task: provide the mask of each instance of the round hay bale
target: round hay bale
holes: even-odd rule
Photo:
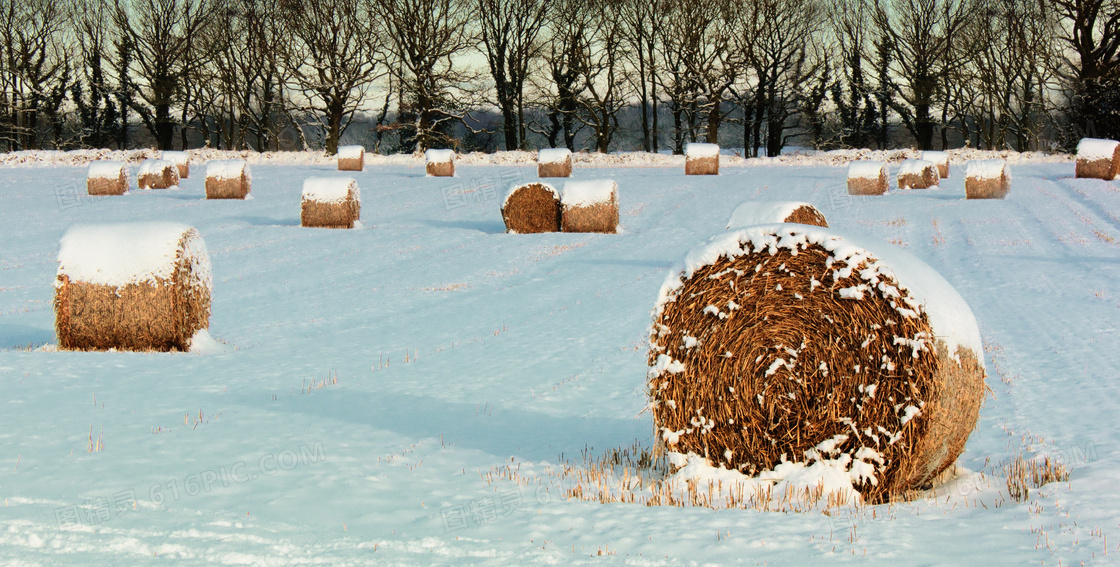
[[[936,165],[932,162],[924,160],[911,159],[907,159],[900,164],[898,176],[898,186],[900,190],[913,189],[925,189],[938,186],[940,178]]]
[[[998,159],[988,160],[971,160],[965,163],[965,186],[967,199],[1004,199],[1009,192],[1010,188],[1011,176],[1005,161]]]
[[[343,171],[363,171],[364,167],[364,147],[360,145],[339,146],[337,154],[338,160],[338,170]]]
[[[446,149],[430,149],[425,152],[426,170],[427,176],[436,177],[453,177],[455,173],[455,164],[454,162],[455,154],[454,150]]]
[[[543,183],[533,182],[511,187],[506,196],[501,208],[501,213],[508,233],[520,234],[550,232],[559,232],[561,228],[561,213],[560,194],[553,186]]]
[[[896,247],[807,226],[784,224],[752,227],[720,235],[691,251],[662,287],[654,314],[647,386],[657,439],[663,450],[695,454],[750,475],[770,470],[785,461],[811,462],[827,454],[848,464],[854,485],[868,502],[878,502],[928,484],[955,461],[976,423],[985,387],[980,334],[967,304],[943,278],[924,263]]]
[[[252,177],[250,170],[245,160],[215,160],[207,162],[205,183],[206,199],[248,199],[250,194]]]
[[[1075,168],[1075,178],[1093,178],[1107,180],[1111,180],[1120,175],[1120,141],[1105,139],[1085,138],[1079,141],[1077,149],[1077,156]]]
[[[153,222],[121,224],[74,226],[61,238],[54,298],[55,324],[60,348],[75,350],[189,350],[191,339],[197,331],[208,328],[212,285],[210,261],[205,244],[195,229],[182,224]]]
[[[886,194],[889,188],[889,179],[888,166],[885,162],[875,161],[854,161],[849,164],[847,175],[847,186],[849,195],[881,195]]]
[[[123,162],[109,161],[95,161],[90,163],[87,175],[87,194],[92,195],[122,195],[128,192],[129,186],[129,178],[127,165]]]
[[[920,159],[934,163],[938,171],[939,177],[943,179],[949,178],[950,174],[950,156],[948,152],[942,151],[923,151],[920,155]]]
[[[811,204],[803,202],[785,201],[748,201],[741,204],[734,209],[730,217],[726,229],[733,229],[765,224],[788,223],[804,224],[827,228],[828,224],[823,214]]]
[[[686,157],[685,172],[686,175],[719,175],[719,153],[720,149],[717,144],[707,143],[688,143],[685,152]]]
[[[165,151],[161,153],[161,159],[169,161],[175,165],[180,179],[186,179],[189,177],[190,165],[189,153],[182,151]]]
[[[138,187],[143,190],[154,189],[178,189],[180,179],[177,167],[171,162],[166,160],[148,159],[142,162],[139,168],[137,177]]]
[[[572,156],[571,151],[566,148],[549,148],[539,150],[538,155],[538,177],[543,178],[559,177],[564,178],[570,177],[572,173]]]
[[[567,181],[561,190],[561,228],[563,232],[583,232],[616,233],[619,220],[619,208],[617,190],[617,184],[612,180]]]
[[[328,177],[324,178],[310,178],[304,181],[301,202],[301,225],[305,227],[344,228],[353,228],[360,219],[360,191],[355,179],[346,177]]]

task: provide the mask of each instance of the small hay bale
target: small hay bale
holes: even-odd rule
[[[965,163],[965,186],[967,199],[1004,199],[1010,190],[1011,175],[1005,161],[1000,159],[989,159],[987,160],[971,160]]]
[[[734,209],[726,227],[728,229],[734,229],[766,224],[787,223],[803,224],[828,228],[828,224],[823,214],[811,204],[803,202],[783,201],[748,201],[741,204]]]
[[[142,223],[74,226],[61,238],[54,298],[55,324],[60,349],[73,350],[189,350],[192,337],[200,330],[208,328],[212,286],[211,266],[205,244],[195,229],[183,224],[154,222]]]
[[[719,175],[719,153],[720,149],[717,144],[705,143],[688,143],[685,152],[686,157],[685,170],[685,175]]]
[[[301,225],[305,227],[346,228],[354,228],[360,218],[360,191],[355,179],[346,177],[329,177],[325,178],[308,178],[303,185],[301,208]]]
[[[92,195],[122,195],[128,192],[129,186],[129,178],[127,165],[123,162],[109,161],[95,161],[90,163],[87,175],[87,194]]]
[[[936,165],[940,178],[945,179],[950,177],[950,156],[948,152],[942,151],[923,151],[920,159],[932,162]]]
[[[912,159],[907,159],[900,164],[898,176],[898,186],[900,190],[913,189],[925,189],[938,186],[940,178],[936,165],[932,162],[924,160]]]
[[[847,175],[847,186],[849,195],[881,195],[886,194],[889,188],[889,179],[888,166],[885,162],[873,161],[854,161],[849,164]]]
[[[161,159],[172,162],[176,167],[180,180],[189,178],[190,162],[189,153],[182,151],[164,151],[161,155]]]
[[[338,160],[338,170],[343,171],[363,171],[364,167],[364,147],[360,145],[339,146],[337,154]]]
[[[980,333],[968,305],[934,269],[897,247],[808,226],[781,224],[757,226],[725,233],[692,250],[661,287],[651,330],[647,388],[659,449],[707,457],[711,463],[753,475],[773,469],[785,461],[807,463],[824,460],[843,466],[866,502],[879,502],[926,485],[956,460],[976,424],[985,389]]]
[[[166,160],[148,159],[142,162],[139,168],[137,178],[138,187],[143,190],[152,189],[178,189],[179,181],[178,168],[171,162]]]
[[[549,148],[539,150],[538,155],[538,177],[543,178],[561,177],[564,178],[570,177],[572,173],[572,156],[571,151],[566,148]]]
[[[1093,178],[1107,180],[1111,180],[1120,175],[1120,142],[1114,140],[1104,139],[1085,138],[1079,141],[1077,149],[1077,157],[1075,169],[1075,178]]]
[[[455,173],[455,154],[454,150],[446,149],[430,149],[425,152],[426,170],[427,176],[436,177],[453,177]]]
[[[250,196],[252,176],[246,160],[215,160],[207,162],[205,188],[207,199],[246,199]]]
[[[612,180],[567,181],[561,190],[561,228],[563,232],[583,232],[616,233],[619,220],[619,208],[617,190],[617,184]]]
[[[559,232],[561,228],[561,205],[559,192],[549,184],[534,182],[510,187],[500,210],[508,233],[520,234],[550,232]]]

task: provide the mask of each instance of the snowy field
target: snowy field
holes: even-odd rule
[[[300,193],[304,177],[339,174],[330,160],[314,157],[254,162],[251,201],[204,201],[204,167],[198,161],[180,189],[95,198],[84,196],[86,167],[63,159],[0,167],[0,378],[5,396],[0,421],[0,564],[482,564],[806,564],[832,562],[927,565],[1120,563],[1120,333],[1120,181],[1075,180],[1070,157],[1012,160],[1012,192],[1005,201],[965,201],[960,160],[940,188],[861,198],[845,194],[846,159],[727,160],[718,177],[685,177],[678,161],[582,167],[577,157],[575,179],[615,178],[621,205],[621,234],[505,235],[499,208],[506,186],[537,177],[524,155],[496,165],[461,163],[455,179],[425,178],[423,164],[411,158],[371,159],[359,174],[362,228],[350,231],[300,228]],[[955,480],[911,503],[823,510],[823,506],[772,511],[609,503],[567,497],[579,481],[556,472],[653,438],[644,387],[650,311],[670,268],[694,245],[723,229],[734,206],[750,198],[814,203],[834,228],[893,242],[926,261],[954,285],[974,311],[984,339],[989,393]],[[74,223],[172,220],[197,227],[210,252],[214,275],[210,333],[217,342],[192,353],[56,352],[51,299],[60,236]],[[1069,481],[1045,485],[1020,503],[1008,497],[1004,464],[1051,456],[1072,471]]]

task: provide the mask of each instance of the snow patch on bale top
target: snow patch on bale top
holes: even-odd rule
[[[123,162],[111,161],[98,161],[90,163],[89,169],[87,174],[88,178],[101,179],[117,179],[121,176],[122,170],[125,170],[126,166]]]
[[[925,170],[931,167],[935,168],[936,166],[933,162],[923,159],[907,159],[902,162],[899,167],[899,175],[922,175]]]
[[[71,227],[60,240],[58,276],[67,276],[71,281],[119,287],[131,284],[154,283],[171,279],[177,264],[177,256],[181,242],[188,231],[195,236],[184,242],[184,254],[192,257],[192,277],[197,278],[208,288],[211,284],[210,261],[204,242],[189,225],[170,222],[144,222],[138,223],[79,225]]]
[[[426,162],[431,163],[449,163],[454,160],[455,152],[454,150],[446,149],[429,149],[424,153]]]
[[[581,207],[606,202],[610,202],[616,198],[617,184],[612,180],[599,180],[572,181],[565,183],[561,191],[561,202],[566,207]]]
[[[770,224],[783,222],[798,209],[802,207],[815,208],[810,204],[805,202],[783,201],[748,201],[737,206],[733,211],[727,225],[726,229],[732,229],[764,224]]]
[[[854,161],[849,164],[847,175],[849,179],[879,179],[886,164],[879,161],[862,161]]]
[[[706,143],[689,143],[686,147],[686,156],[689,158],[698,158],[715,157],[719,156],[720,148],[718,144]]]
[[[348,177],[324,177],[320,178],[309,178],[304,181],[302,195],[302,200],[324,203],[341,203],[347,201],[352,192],[355,199],[360,198],[360,191],[355,179]]]
[[[189,163],[190,157],[188,153],[183,151],[165,151],[161,153],[161,159],[169,161],[177,166],[181,165],[185,165]]]
[[[338,147],[337,156],[340,159],[361,159],[364,154],[364,147],[360,145],[349,145]]]
[[[1118,145],[1120,145],[1120,141],[1107,139],[1083,138],[1079,143],[1077,147],[1077,158],[1090,161],[1103,160],[1111,160],[1115,154]]]
[[[782,247],[795,255],[807,245],[818,245],[835,257],[837,271],[851,270],[864,261],[869,261],[869,267],[860,272],[861,278],[870,283],[879,281],[881,275],[891,278],[909,292],[908,305],[897,307],[927,314],[932,328],[953,354],[959,346],[971,349],[979,359],[982,355],[982,342],[974,315],[962,297],[938,272],[916,257],[897,247],[860,236],[812,226],[793,224],[773,224],[754,226],[718,235],[690,250],[683,263],[674,267],[661,287],[654,313],[659,317],[667,303],[675,300],[677,290],[700,269],[714,263],[722,256],[733,258],[764,249],[772,254]]]
[[[988,179],[997,179],[1006,174],[1006,161],[997,159],[989,159],[985,160],[971,160],[965,163],[965,174],[966,178]]]
[[[245,160],[216,160],[207,162],[206,171],[206,177],[214,179],[238,179],[244,174],[247,180],[251,180],[251,172]]]
[[[940,166],[948,163],[951,155],[945,151],[924,151],[920,153],[922,160],[928,161]]]
[[[141,163],[138,171],[138,175],[162,175],[164,170],[170,168],[175,169],[176,167],[171,161],[160,159],[147,159]]]
[[[557,200],[560,200],[561,196],[559,191],[549,183],[539,182],[523,183],[514,183],[507,189],[502,206],[503,210],[507,205],[511,197],[520,189],[529,185],[538,185],[551,192]]]
[[[555,164],[560,164],[565,163],[570,159],[572,154],[571,151],[565,148],[550,148],[539,150],[538,157],[538,163]]]

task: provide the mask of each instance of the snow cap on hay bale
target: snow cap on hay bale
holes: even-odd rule
[[[308,178],[303,185],[301,208],[301,225],[305,227],[353,228],[360,218],[360,191],[355,179],[346,177],[327,177],[325,178]]]
[[[542,178],[557,177],[570,177],[572,172],[572,156],[571,151],[566,148],[549,148],[539,150],[538,155],[538,177]]]
[[[169,161],[175,165],[180,179],[186,179],[189,177],[190,163],[189,153],[182,151],[165,151],[161,153],[161,159]]]
[[[92,195],[123,195],[129,190],[129,178],[127,165],[123,162],[109,161],[95,161],[90,163],[87,175],[87,194]]]
[[[707,457],[711,462],[752,475],[771,470],[785,461],[806,462],[827,459],[842,463],[866,501],[877,502],[927,484],[956,460],[976,422],[985,387],[980,334],[968,305],[936,271],[898,247],[809,226],[780,224],[757,226],[723,234],[692,250],[663,284],[654,312],[647,386],[659,449]]]
[[[1084,138],[1078,143],[1075,173],[1076,178],[1093,178],[1111,180],[1120,175],[1120,142],[1114,140],[1104,139]]]
[[[500,209],[508,233],[528,233],[559,232],[561,228],[561,214],[560,193],[549,184],[536,182],[511,186]]]
[[[360,145],[339,146],[337,153],[338,163],[338,170],[343,171],[363,171],[364,167],[364,147]]]
[[[882,195],[888,192],[889,186],[889,179],[888,166],[885,162],[875,161],[854,161],[849,164],[847,175],[847,186],[849,195]]]
[[[252,179],[251,172],[245,160],[216,160],[207,162],[205,183],[206,199],[245,199],[249,197]]]
[[[686,145],[685,153],[686,157],[685,172],[686,175],[718,175],[719,171],[719,153],[720,149],[717,144],[707,143],[690,143]]]
[[[804,224],[827,228],[828,224],[823,214],[809,203],[789,201],[748,201],[741,204],[734,209],[727,224],[727,229],[733,229],[765,224],[788,223]]]
[[[938,186],[940,178],[936,165],[932,162],[925,160],[911,159],[907,159],[900,164],[898,176],[898,185],[899,189],[924,189]]]
[[[180,181],[177,167],[171,162],[166,160],[148,159],[142,162],[139,168],[137,176],[137,181],[139,189],[177,189]]]
[[[425,152],[426,170],[426,175],[434,177],[453,177],[455,170],[454,160],[455,156],[454,150],[446,149],[430,149]]]
[[[1004,199],[1010,189],[1011,176],[1005,161],[1000,159],[989,159],[987,160],[971,160],[965,163],[965,186],[967,199]]]
[[[950,156],[948,152],[942,151],[924,151],[920,154],[922,160],[929,161],[935,164],[940,178],[944,179],[950,177]]]
[[[616,183],[612,180],[567,181],[561,190],[561,227],[563,232],[588,232],[611,233],[617,232],[619,217],[619,209]]]
[[[205,243],[194,228],[179,223],[148,222],[140,223],[74,226],[61,238],[54,298],[55,324],[60,348],[79,350],[189,350],[192,337],[200,330],[208,328],[212,285],[211,266]]]

